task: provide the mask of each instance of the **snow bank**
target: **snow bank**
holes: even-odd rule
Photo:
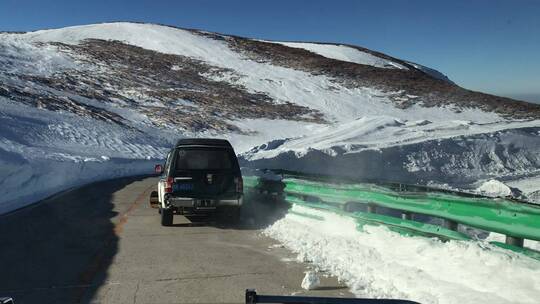
[[[161,162],[157,160],[121,159],[116,158],[112,159],[105,158],[101,160],[94,159],[85,161],[38,159],[27,160],[17,155],[10,155],[4,151],[0,150],[0,186],[2,193],[0,200],[0,214],[12,211],[38,201],[58,192],[77,186],[96,181],[128,176],[153,174],[153,164]]]
[[[0,214],[14,210],[37,201],[57,192],[90,182],[112,178],[153,173],[153,164],[161,162],[169,142],[165,137],[160,137],[158,132],[146,129],[147,133],[142,133],[138,130],[107,122],[65,113],[53,112],[23,105],[0,98],[0,187],[2,195],[0,197]]]
[[[337,149],[348,153],[366,150],[378,149],[407,144],[407,145],[434,140],[446,139],[459,136],[468,136],[495,132],[508,129],[530,127],[540,127],[540,121],[523,121],[488,124],[480,124],[469,121],[457,120],[445,121],[438,118],[435,122],[423,120],[404,120],[392,116],[370,115],[343,123],[315,128],[309,134],[290,139],[273,148],[255,149],[244,155],[247,159],[252,160],[275,157],[282,153],[293,152],[297,155],[303,155],[310,151],[315,149],[334,156]],[[437,109],[430,109],[430,113],[424,113],[429,117],[434,118],[447,114],[437,113]],[[481,116],[483,114],[479,111],[470,110],[462,114],[471,118],[475,115]],[[412,107],[419,113],[423,112],[422,108]]]
[[[293,211],[312,214],[324,218],[324,222],[290,213],[263,232],[276,239],[298,254],[300,260],[310,262],[344,281],[353,293],[359,297],[394,298],[403,298],[425,303],[449,304],[454,303],[537,303],[540,296],[540,262],[512,252],[481,242],[448,241],[444,243],[438,240],[418,237],[404,237],[383,227],[366,226],[363,232],[357,231],[355,222],[350,218],[299,206],[293,206]]]
[[[484,195],[495,197],[499,197],[497,196],[503,197],[508,196],[512,194],[512,191],[508,186],[501,182],[495,179],[484,182],[479,188],[478,186],[477,191]]]
[[[540,137],[536,135],[540,128],[522,128],[463,136],[434,138],[430,140],[418,140],[431,136],[427,129],[413,131],[405,126],[397,126],[403,122],[387,119],[373,119],[365,119],[374,126],[342,125],[338,127],[331,127],[323,132],[315,132],[310,136],[278,142],[274,145],[262,145],[243,154],[241,159],[244,166],[273,169],[282,169],[307,173],[349,177],[357,179],[401,182],[412,184],[427,184],[434,180],[439,184],[448,184],[450,188],[467,189],[479,180],[496,179],[510,180],[538,174],[540,166]],[[446,134],[452,134],[453,130],[449,128]],[[440,131],[439,136],[445,132]]]
[[[320,279],[316,273],[317,272],[312,271],[308,271],[302,281],[301,286],[304,289],[309,290],[313,290],[319,287],[320,285]]]
[[[519,189],[522,193],[527,199],[529,201],[535,203],[540,204],[540,175],[533,175],[522,178],[506,182],[508,186],[514,188]]]

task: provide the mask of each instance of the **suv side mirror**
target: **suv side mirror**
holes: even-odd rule
[[[158,164],[156,166],[155,164],[155,169],[154,169],[156,174],[161,174],[163,173],[163,169],[162,165]]]

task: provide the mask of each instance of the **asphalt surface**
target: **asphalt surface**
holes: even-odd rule
[[[240,224],[231,226],[226,221],[210,218],[187,218],[175,215],[173,227],[162,227],[156,210],[149,206],[148,199],[150,192],[156,188],[157,178],[126,178],[96,183],[59,194],[32,206],[0,217],[0,296],[11,296],[19,303],[243,303],[245,288],[256,288],[259,294],[333,296],[351,296],[345,287],[332,277],[321,277],[322,285],[318,290],[305,291],[300,286],[304,273],[312,266],[295,261],[295,255],[261,233],[261,229],[278,219],[283,213],[270,205],[257,202],[252,205]]]

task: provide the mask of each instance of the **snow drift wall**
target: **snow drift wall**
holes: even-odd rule
[[[103,161],[86,161],[77,162],[55,161],[48,160],[44,161],[29,161],[19,158],[13,161],[18,155],[10,155],[12,161],[6,161],[6,153],[0,153],[0,166],[4,169],[0,173],[0,187],[3,193],[0,199],[0,214],[8,212],[45,198],[55,193],[77,186],[96,181],[120,177],[138,175],[151,174],[153,166],[156,161],[122,159],[115,159]]]
[[[368,149],[357,152],[348,152],[341,146],[332,147],[333,155],[321,150],[311,149],[306,153],[300,154],[290,151],[279,154],[275,157],[249,160],[242,156],[242,165],[256,168],[283,169],[308,173],[351,177],[368,180],[376,180],[426,184],[432,181],[458,186],[467,186],[476,181],[489,178],[513,178],[538,173],[540,169],[540,128],[520,128],[490,133],[456,137],[377,149]],[[279,145],[268,146],[264,149],[277,149]]]
[[[153,173],[153,164],[159,162],[158,160],[111,159],[84,161],[69,161],[63,160],[59,161],[48,159],[36,159],[28,160],[15,153],[0,150],[0,188],[2,192],[0,199],[0,214],[15,210],[45,198],[60,191],[95,181],[127,176],[149,174]]]

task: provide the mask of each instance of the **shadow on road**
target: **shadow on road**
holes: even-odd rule
[[[240,222],[238,226],[239,229],[262,229],[266,228],[285,216],[290,206],[284,200],[278,199],[277,200],[272,196],[256,194],[252,193],[253,194],[246,194]]]
[[[250,194],[246,194],[243,205],[240,220],[235,223],[231,222],[227,216],[219,216],[219,215],[207,218],[206,224],[211,225],[217,228],[226,229],[251,230],[257,230],[266,228],[278,220],[285,216],[290,205],[283,201],[276,200],[271,197],[266,195]],[[199,225],[201,224],[201,219],[188,217],[194,224]]]
[[[256,230],[263,229],[271,225],[278,220],[285,216],[290,205],[282,201],[277,201],[268,195],[246,194],[244,198],[244,203],[239,221],[231,221],[231,218],[225,214],[220,213],[205,215],[187,215],[183,216],[190,222],[174,223],[170,227],[194,227],[209,226],[222,229],[251,230]]]
[[[84,299],[91,299],[91,294],[95,293],[98,287],[105,283],[106,271],[118,249],[118,238],[114,231],[118,212],[124,212],[121,205],[116,212],[113,203],[115,197],[114,193],[131,183],[142,178],[126,178],[96,183],[78,189],[66,192],[45,200],[40,203],[0,217],[0,296],[12,296],[17,303],[78,303]]]

